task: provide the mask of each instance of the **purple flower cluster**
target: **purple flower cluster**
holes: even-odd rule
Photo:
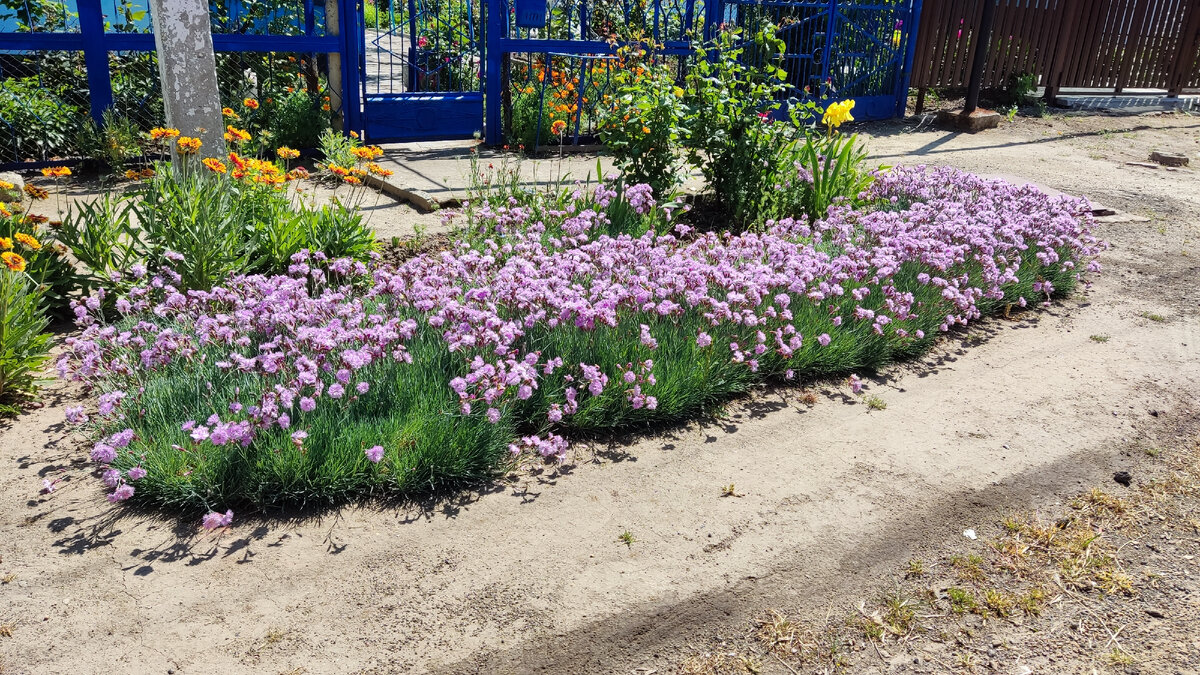
[[[297,253],[289,276],[236,278],[210,291],[183,291],[166,275],[146,280],[122,299],[123,320],[111,325],[86,304],[78,314],[84,333],[70,340],[58,365],[62,376],[95,383],[102,392],[95,418],[73,409],[69,416],[98,432],[91,458],[109,465],[135,441],[149,443],[119,420],[144,415],[142,390],[156,378],[195,366],[214,366],[222,376],[241,378],[237,399],[225,402],[202,422],[178,420],[196,450],[253,446],[264,429],[288,429],[296,450],[303,452],[307,418],[323,406],[346,407],[379,387],[371,372],[379,363],[414,368],[411,342],[433,335],[462,367],[442,380],[459,403],[457,412],[499,423],[509,411],[537,404],[535,415],[519,424],[541,430],[509,444],[510,453],[563,460],[569,443],[555,432],[592,400],[616,396],[641,413],[657,409],[655,365],[663,336],[684,325],[689,344],[754,373],[767,364],[772,374],[792,376],[794,358],[812,359],[850,333],[920,341],[928,328],[946,331],[982,316],[981,303],[999,301],[1032,271],[1065,270],[1074,278],[1098,269],[1093,257],[1103,246],[1091,234],[1087,203],[954,171],[919,167],[883,172],[865,197],[875,208],[856,211],[841,205],[817,223],[789,220],[769,224],[765,232],[730,234],[607,236],[604,212],[594,200],[613,197],[600,188],[549,226],[521,205],[486,210],[491,234],[447,252],[417,256],[398,267],[369,268],[347,260],[318,261]],[[544,336],[590,333],[635,325],[629,341],[641,356],[607,369],[586,353],[553,353]],[[134,471],[105,477],[115,501],[133,496]],[[655,204],[647,189],[628,187],[625,198],[639,211]],[[1038,275],[1032,299],[1048,298],[1055,286]],[[374,445],[361,454],[373,465],[384,460],[384,446]],[[204,526],[228,524],[220,514],[210,512]]]

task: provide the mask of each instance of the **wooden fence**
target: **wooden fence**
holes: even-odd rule
[[[1200,88],[1200,0],[925,0],[917,37],[911,87],[967,87],[984,1],[998,1],[983,77],[983,87],[1005,87],[1012,75],[1029,74],[1052,95],[1060,88],[1100,88],[1118,91],[1133,88],[1165,89],[1175,96],[1182,91]]]

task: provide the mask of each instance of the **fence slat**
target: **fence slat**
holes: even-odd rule
[[[1200,0],[999,0],[982,83],[988,87],[1004,87],[1012,75],[1031,72],[1053,95],[1059,88],[1157,88],[1175,92],[1200,85]],[[984,2],[997,0],[927,0],[919,29],[914,58],[913,85],[920,87],[965,87]]]

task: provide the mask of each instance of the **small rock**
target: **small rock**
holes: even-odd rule
[[[1149,608],[1145,610],[1146,614],[1154,618],[1164,619],[1166,617],[1165,613],[1161,611],[1156,609],[1151,609]]]
[[[977,535],[973,529],[964,530],[963,535],[965,537],[972,540],[977,540]]]
[[[1151,410],[1149,414],[1154,417],[1158,417],[1160,415],[1160,411],[1156,410]]]
[[[2,172],[0,175],[0,182],[12,184],[14,188],[0,188],[0,202],[18,202],[22,200],[22,191],[25,184],[23,179],[19,174],[11,172]]]
[[[1130,473],[1126,471],[1118,471],[1113,474],[1113,480],[1118,483],[1126,487],[1130,486],[1132,481],[1132,477]]]
[[[1159,164],[1172,167],[1187,166],[1190,160],[1186,155],[1154,151],[1150,155],[1150,160]]]

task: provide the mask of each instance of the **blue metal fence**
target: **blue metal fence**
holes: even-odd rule
[[[575,109],[570,136],[573,143],[588,135],[595,118],[585,108],[595,108],[604,89],[604,62],[611,57],[616,23],[636,23],[661,46],[660,53],[683,73],[698,41],[710,39],[723,24],[752,29],[766,20],[779,24],[787,47],[786,64],[793,96],[822,99],[854,97],[858,119],[879,119],[903,114],[922,0],[331,0],[340,18],[340,30],[315,0],[211,0],[213,43],[217,53],[273,62],[275,55],[296,55],[337,68],[341,77],[341,107],[346,130],[358,130],[373,142],[468,137],[478,133],[495,145],[512,136],[518,123],[535,145],[546,140],[543,115],[546,96],[567,96],[549,89],[549,75],[569,74],[578,85],[570,87]],[[58,0],[62,8],[38,27],[31,16],[17,22],[0,12],[0,49],[0,78],[5,78],[6,59],[29,59],[31,55],[64,54],[81,59],[87,86],[80,99],[98,122],[105,108],[150,113],[144,100],[158,83],[148,12],[125,0]],[[222,87],[235,90],[244,78],[268,76],[259,63],[231,62]],[[0,107],[0,133],[7,124]],[[0,166],[7,160],[0,146]]]

